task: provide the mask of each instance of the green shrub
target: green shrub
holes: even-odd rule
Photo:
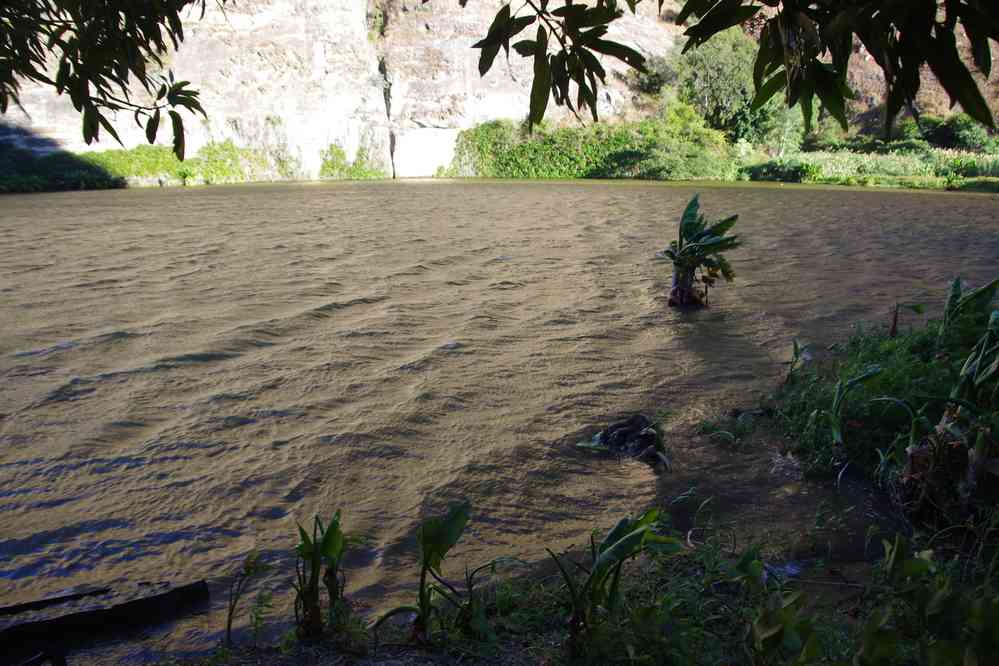
[[[589,178],[706,179],[731,179],[735,177],[734,161],[723,134],[708,127],[693,108],[681,102],[673,102],[660,114],[640,122],[609,124],[602,123],[582,128],[538,128],[529,136],[509,121],[493,121],[462,132],[458,138],[454,160],[448,174],[497,178],[533,178],[556,179]]]
[[[843,150],[832,152],[804,152],[790,155],[785,158],[743,167],[742,172],[752,180],[769,180],[795,182],[819,182],[857,184],[873,183],[881,178],[910,177],[932,177],[940,175],[934,161],[918,153],[903,152],[897,153],[857,153]]]
[[[757,181],[770,181],[799,183],[813,181],[821,175],[821,169],[816,165],[803,162],[797,159],[787,158],[773,160],[744,167],[739,171],[750,180]]]
[[[906,118],[897,125],[896,136],[903,140],[926,140],[934,147],[979,152],[994,152],[997,147],[997,139],[989,133],[988,129],[964,113],[958,113],[945,119],[929,115],[921,115],[919,124],[912,118]]]
[[[738,220],[738,214],[710,224],[700,211],[699,196],[695,195],[686,208],[678,225],[677,238],[659,254],[673,263],[673,277],[668,303],[672,307],[700,306],[705,303],[708,291],[721,276],[726,282],[733,280],[736,274],[723,253],[741,246],[741,241],[737,235],[728,235]]]
[[[331,144],[320,153],[321,164],[319,174],[320,178],[329,179],[359,180],[385,178],[386,174],[370,157],[367,146],[361,145],[358,149],[353,161],[348,161],[344,149],[337,144]]]
[[[934,130],[930,138],[931,142],[940,147],[974,151],[984,151],[990,144],[990,136],[988,130],[982,125],[966,114],[960,113],[950,117]]]
[[[38,156],[29,151],[22,150],[8,144],[0,144],[0,193],[8,193],[120,188],[125,186],[125,181],[117,174],[97,164],[69,153],[59,152]]]
[[[825,116],[815,123],[811,131],[804,138],[802,145],[802,150],[809,151],[835,151],[847,149],[850,139],[848,135],[832,117]]]
[[[211,143],[204,146],[190,162],[189,166],[206,184],[230,182],[244,182],[247,178],[243,153],[249,151],[242,151],[230,140],[220,143]]]
[[[651,59],[647,73],[636,77],[634,85],[639,91],[658,94],[667,86],[674,87],[677,98],[688,104],[703,117],[708,127],[724,131],[732,141],[744,139],[757,144],[769,144],[776,140],[784,146],[778,151],[796,149],[797,145],[791,146],[790,129],[799,135],[795,142],[800,140],[800,112],[787,110],[781,100],[773,100],[759,109],[751,109],[751,103],[754,97],[753,68],[757,47],[757,43],[739,27],[734,27],[717,34],[712,40],[683,54],[679,46],[669,59]]]
[[[935,175],[942,177],[956,176],[973,178],[988,177],[999,177],[999,155],[993,155],[953,150],[933,150],[927,156],[932,164]]]
[[[175,156],[171,148],[165,146],[141,145],[128,150],[118,149],[95,152],[87,152],[80,154],[79,158],[88,162],[114,175],[125,178],[132,177],[151,177],[174,176],[183,163]]]

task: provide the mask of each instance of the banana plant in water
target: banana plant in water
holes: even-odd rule
[[[299,636],[308,640],[321,637],[324,627],[324,620],[320,598],[320,584],[327,589],[331,625],[336,626],[342,621],[341,615],[346,612],[343,594],[345,581],[341,568],[341,563],[348,540],[342,529],[341,512],[337,511],[328,524],[324,525],[320,517],[315,516],[311,536],[300,524],[298,528],[301,541],[296,547],[295,613]]]
[[[686,207],[679,224],[677,240],[671,242],[669,247],[661,252],[660,256],[670,259],[673,264],[672,285],[669,296],[669,306],[680,308],[705,305],[708,290],[721,277],[728,281],[734,280],[735,274],[730,264],[722,253],[739,247],[742,243],[738,236],[728,234],[739,218],[737,214],[710,225],[700,210],[699,196],[695,195]],[[703,289],[696,288],[699,281]]]
[[[441,612],[434,604],[434,595],[442,595],[442,564],[448,553],[458,542],[470,518],[470,503],[464,502],[452,506],[444,517],[433,517],[424,522],[419,529],[418,539],[420,547],[420,577],[417,606],[401,606],[389,611],[376,622],[373,628],[375,630],[391,617],[401,614],[415,614],[412,637],[415,642],[426,644],[431,642],[433,618]]]
[[[681,543],[676,539],[655,534],[652,530],[659,518],[659,511],[654,509],[646,512],[636,519],[624,518],[612,529],[598,545],[591,534],[589,567],[572,561],[573,567],[584,572],[581,576],[570,573],[563,560],[548,549],[549,554],[557,565],[570,595],[571,611],[569,622],[569,651],[577,655],[585,652],[588,640],[603,614],[611,614],[615,612],[620,592],[620,581],[624,561],[647,551],[662,553],[675,553],[682,549]]]

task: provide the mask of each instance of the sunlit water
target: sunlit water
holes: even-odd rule
[[[377,608],[409,591],[415,576],[415,530],[421,519],[464,497],[474,503],[473,523],[454,557],[455,567],[509,553],[532,560],[654,500],[653,472],[643,464],[594,458],[571,447],[582,432],[625,412],[744,406],[772,385],[794,337],[832,343],[859,319],[884,318],[896,299],[937,303],[953,274],[977,283],[999,270],[999,199],[990,196],[785,188],[701,188],[708,216],[738,213],[746,247],[731,255],[739,279],[712,292],[710,310],[685,316],[666,308],[669,268],[652,258],[675,234],[675,221],[694,189],[657,184],[425,182],[131,191],[2,197],[0,211],[0,606],[93,584],[127,587],[141,581],[209,580],[217,587],[249,551],[256,549],[275,566],[264,582],[277,593],[276,616],[289,612],[295,522],[343,508],[347,530],[367,536],[348,564],[348,592]],[[221,624],[216,616],[157,638],[164,649],[206,645]]]

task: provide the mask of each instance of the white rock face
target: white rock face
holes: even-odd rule
[[[460,129],[417,128],[404,130],[396,135],[394,164],[396,177],[400,178],[432,176],[440,170],[450,166],[454,156],[456,139]]]
[[[187,39],[168,65],[200,90],[209,120],[186,116],[189,155],[207,142],[231,139],[240,146],[262,149],[287,163],[299,177],[317,177],[322,149],[338,143],[352,160],[361,146],[387,173],[400,177],[432,176],[439,167],[450,164],[458,131],[493,118],[523,119],[528,109],[532,62],[511,52],[509,64],[501,52],[489,74],[480,78],[477,68],[479,52],[470,46],[485,34],[501,3],[497,0],[471,0],[463,11],[455,0],[385,2],[385,30],[379,34],[370,17],[381,11],[361,0],[240,0],[223,12],[210,10],[202,21],[194,13],[185,25]],[[72,151],[118,148],[109,136],[91,147],[83,144],[79,118],[68,99],[41,88],[26,88],[21,99],[30,116],[12,110],[3,120]],[[629,15],[610,33],[648,55],[663,55],[673,46],[673,28],[656,16],[655,3],[643,3],[637,16]],[[600,109],[605,118],[629,112],[632,97],[617,75],[628,69],[612,58],[604,58],[609,84],[601,93]],[[146,142],[142,130],[124,115],[115,123],[127,148]],[[549,108],[549,118],[566,118],[565,110]],[[25,146],[45,150],[43,143],[28,141]]]

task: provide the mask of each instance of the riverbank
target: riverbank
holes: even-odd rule
[[[238,147],[230,140],[205,145],[194,155],[182,162],[165,146],[143,145],[136,148],[83,153],[55,152],[39,155],[9,146],[0,145],[0,193],[21,193],[156,187],[172,187],[302,181],[300,162],[281,146],[262,149]],[[319,177],[323,179],[354,180],[381,179],[388,177],[384,169],[371,161],[363,146],[351,161],[340,146],[332,144],[321,151]]]
[[[582,127],[540,128],[530,135],[510,121],[489,122],[459,133],[451,167],[439,169],[433,177],[533,180],[619,179],[683,182],[767,182],[925,190],[999,193],[999,154],[934,147],[924,141],[908,139],[885,143],[869,139],[812,145],[815,150],[788,149],[776,156],[744,142],[732,145],[721,131],[710,128],[692,108],[677,101],[661,114],[644,120]],[[207,185],[304,180],[298,160],[279,149],[240,148],[228,141],[205,145],[196,155],[181,163],[166,146],[151,146],[82,154],[56,153],[40,156],[8,147],[0,149],[0,193]],[[371,159],[363,145],[352,158],[334,143],[320,152],[319,180],[368,180],[389,178],[389,172]]]

